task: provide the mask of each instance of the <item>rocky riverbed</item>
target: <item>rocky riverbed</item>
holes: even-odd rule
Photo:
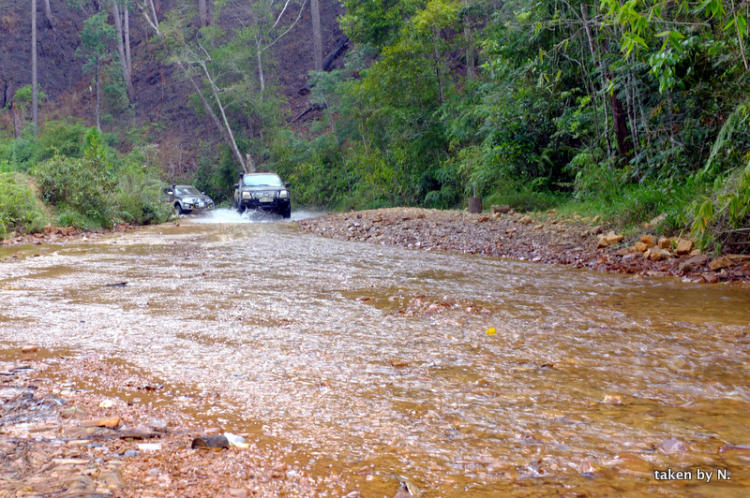
[[[646,228],[639,234],[626,237],[601,224],[599,217],[587,218],[576,215],[572,218],[564,218],[553,210],[543,213],[522,214],[518,213],[472,214],[459,211],[446,211],[411,208],[391,208],[347,213],[331,213],[324,217],[302,220],[299,225],[303,231],[337,239],[407,247],[412,249],[453,251],[490,256],[505,256],[534,262],[562,264],[604,272],[626,273],[641,276],[672,276],[695,283],[739,282],[747,286],[750,282],[750,255],[726,255],[711,257],[701,254],[688,239],[658,237],[652,228]]]
[[[213,422],[198,419],[188,411],[155,403],[157,393],[168,395],[172,387],[99,355],[77,355],[42,350],[29,346],[22,349],[0,350],[0,497],[36,496],[143,497],[182,496],[189,497],[305,496],[318,495],[317,481],[292,461],[284,461],[276,453],[257,447],[251,439],[240,447],[222,449],[192,449],[194,438],[214,436],[224,432]],[[198,404],[199,397],[182,394]]]
[[[651,494],[744,496],[748,481],[747,365],[749,295],[738,286],[696,285],[691,281],[741,280],[747,267],[740,257],[709,258],[695,252],[689,241],[639,233],[627,238],[590,219],[564,219],[554,214],[493,216],[405,209],[333,215],[319,219],[272,223],[218,210],[215,217],[193,217],[124,234],[91,234],[40,245],[21,244],[0,251],[11,259],[0,268],[0,496],[301,496],[382,498],[394,496],[405,480],[434,497],[556,496],[561,488],[583,497]],[[709,483],[659,480],[653,472],[696,468],[726,471],[732,478]],[[228,433],[245,439],[225,449],[193,449],[193,441]],[[616,271],[614,263],[643,265],[631,276],[575,270],[571,265],[540,265],[535,262],[567,262],[573,265]],[[670,274],[685,279],[635,277]],[[464,252],[514,258],[475,257]]]

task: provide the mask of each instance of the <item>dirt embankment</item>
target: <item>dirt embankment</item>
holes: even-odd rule
[[[337,239],[358,241],[426,250],[442,250],[490,256],[504,256],[537,262],[563,264],[599,271],[634,274],[644,276],[673,276],[696,283],[739,282],[750,286],[750,256],[732,255],[709,257],[694,249],[690,241],[674,238],[668,239],[645,232],[635,238],[626,238],[604,227],[598,218],[589,219],[578,216],[567,220],[552,210],[546,213],[520,214],[516,213],[474,214],[458,211],[443,211],[412,208],[391,208],[358,212],[331,214],[324,217],[300,221],[300,226],[303,231]]]

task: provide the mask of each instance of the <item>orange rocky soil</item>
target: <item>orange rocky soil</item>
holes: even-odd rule
[[[598,271],[624,273],[646,276],[673,276],[697,283],[735,282],[750,283],[750,255],[726,255],[711,257],[701,254],[688,239],[658,237],[650,227],[637,237],[626,237],[604,227],[599,217],[587,218],[576,215],[571,218],[562,218],[554,209],[544,213],[519,214],[512,211],[476,214],[458,211],[445,211],[414,208],[390,208],[348,213],[331,213],[324,217],[302,220],[299,225],[303,231],[338,239],[399,246],[424,250],[442,250],[490,256],[505,256],[535,262],[564,264]]]
[[[336,477],[313,477],[308,465],[300,462],[302,456],[270,447],[262,447],[247,433],[247,444],[223,449],[191,449],[194,438],[218,435],[233,428],[199,415],[211,402],[182,390],[180,396],[196,406],[188,410],[172,402],[158,402],[173,396],[177,386],[167,386],[97,355],[73,357],[26,346],[23,353],[17,349],[0,351],[0,497],[79,497],[215,497],[340,496],[347,493],[340,487]]]
[[[4,240],[0,240],[0,247],[23,245],[35,245],[39,246],[46,243],[64,242],[67,240],[96,238],[107,233],[122,233],[136,229],[138,227],[128,224],[120,224],[108,230],[97,230],[87,231],[74,227],[56,227],[51,225],[45,226],[42,232],[31,234],[13,234],[8,238]],[[22,254],[19,253],[0,259],[0,262],[11,262],[22,258]]]

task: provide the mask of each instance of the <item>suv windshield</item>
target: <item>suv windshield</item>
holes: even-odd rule
[[[175,195],[201,195],[201,194],[195,187],[189,186],[187,187],[175,187]]]
[[[262,174],[260,175],[245,175],[243,178],[243,184],[246,186],[260,186],[279,187],[283,186],[281,180],[277,175],[273,174]]]

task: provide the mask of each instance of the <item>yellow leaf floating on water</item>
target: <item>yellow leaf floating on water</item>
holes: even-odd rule
[[[489,328],[488,330],[487,328],[486,335],[489,336],[494,336],[496,335],[496,331],[495,328]]]

